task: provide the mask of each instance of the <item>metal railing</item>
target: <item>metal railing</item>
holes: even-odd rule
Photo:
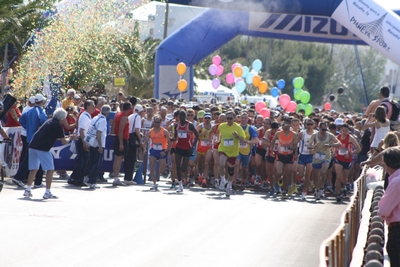
[[[349,266],[352,258],[353,250],[357,241],[357,236],[360,224],[361,214],[363,208],[367,190],[366,189],[366,175],[367,167],[364,167],[360,176],[354,183],[354,192],[350,199],[348,206],[341,218],[341,222],[339,226],[332,235],[322,242],[320,249],[320,267],[345,267]]]

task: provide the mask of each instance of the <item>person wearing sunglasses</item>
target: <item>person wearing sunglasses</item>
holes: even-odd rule
[[[312,135],[317,132],[314,128],[315,122],[309,118],[305,122],[306,129],[300,132],[299,137],[299,155],[297,163],[299,164],[297,169],[299,178],[304,178],[304,185],[302,195],[301,197],[304,201],[306,198],[307,190],[309,186],[312,167],[313,154],[312,154],[310,149],[308,149],[310,140]],[[295,183],[291,188],[291,193],[297,192],[297,187]]]
[[[219,172],[221,180],[220,181],[219,189],[226,192],[226,196],[230,197],[232,190],[232,183],[234,176],[234,171],[237,158],[239,154],[240,142],[247,143],[249,142],[245,138],[245,133],[242,127],[238,124],[234,123],[235,115],[234,111],[228,111],[226,115],[227,122],[219,125],[217,130],[220,137],[220,143],[218,147],[219,157]],[[225,176],[226,166],[228,171],[228,182],[225,191],[226,178]]]
[[[340,147],[341,145],[340,141],[328,130],[328,126],[326,122],[322,122],[318,125],[320,130],[312,135],[309,141],[308,146],[309,151],[313,154],[312,165],[314,182],[316,190],[317,190],[315,198],[317,202],[322,196],[323,198],[324,192],[323,187],[326,180],[327,172],[332,156],[331,151],[332,147]],[[302,195],[302,199],[305,200],[305,196],[307,192],[308,186],[304,185]]]

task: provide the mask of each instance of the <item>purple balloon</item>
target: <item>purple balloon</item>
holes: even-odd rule
[[[215,64],[211,64],[213,65],[210,65],[209,70],[210,75],[214,76],[215,75],[216,75],[218,69],[216,65]]]
[[[212,85],[214,89],[217,89],[220,85],[220,80],[217,78],[216,78],[212,80]]]
[[[230,85],[232,85],[234,83],[235,79],[233,74],[232,73],[228,73],[226,76],[226,82]]]
[[[239,83],[240,82],[244,80],[241,78],[237,78],[235,81],[235,83]]]
[[[216,75],[219,76],[221,76],[222,75],[224,71],[224,67],[222,65],[218,65],[217,67],[217,71]]]
[[[212,62],[214,65],[219,66],[221,62],[221,57],[218,55],[217,55],[213,57]]]

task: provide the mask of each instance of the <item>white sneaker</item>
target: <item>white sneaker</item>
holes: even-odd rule
[[[150,189],[150,190],[157,191],[158,189],[158,185],[157,184],[153,184],[151,188]]]
[[[220,192],[221,191],[225,191],[225,187],[226,181],[221,179],[219,187]]]
[[[302,191],[301,200],[306,200],[306,194],[307,193],[303,192]]]
[[[319,189],[319,194],[320,198],[325,198],[324,191],[323,189]]]
[[[230,185],[229,186],[229,182],[226,188],[226,197],[230,197],[231,193],[232,193],[232,189]]]
[[[182,193],[183,191],[183,185],[181,180],[179,183],[179,186],[176,192],[178,193]]]

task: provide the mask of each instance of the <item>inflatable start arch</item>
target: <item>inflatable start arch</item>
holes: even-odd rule
[[[241,0],[169,0],[170,3],[201,6],[210,8],[185,25],[162,42],[159,47],[156,54],[155,79],[155,97],[178,97],[180,93],[177,87],[178,77],[175,66],[180,62],[187,64],[188,70],[183,78],[189,82],[189,89],[182,94],[182,98],[189,99],[193,96],[193,66],[231,40],[238,35],[243,35],[303,41],[370,45],[394,62],[400,65],[400,54],[396,50],[400,45],[400,11],[392,11],[386,9],[373,0]]]

